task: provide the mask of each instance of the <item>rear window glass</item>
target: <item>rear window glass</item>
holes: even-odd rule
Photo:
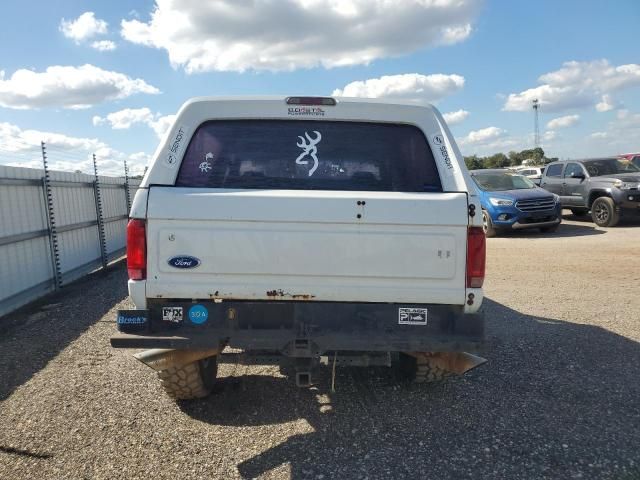
[[[266,188],[281,189],[355,190],[421,192],[442,191],[441,183],[432,153],[421,130],[414,126],[357,122],[254,120],[240,121],[212,121],[202,124],[195,133],[187,149],[177,177],[176,186],[191,187],[258,189]]]

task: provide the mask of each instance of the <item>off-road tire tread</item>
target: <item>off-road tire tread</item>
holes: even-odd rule
[[[199,360],[180,367],[174,367],[157,372],[162,387],[169,396],[177,400],[185,400],[199,398],[203,398],[209,395],[212,389],[206,387],[201,372],[201,368]]]
[[[411,354],[401,353],[402,357],[400,364],[402,378],[416,384],[441,382],[454,374],[435,365],[429,361],[429,353],[424,353],[412,352]]]
[[[620,213],[613,199],[606,196],[602,196],[595,199],[593,203],[591,208],[592,212],[592,218],[593,222],[597,225],[601,227],[615,227],[619,223],[620,219]],[[603,202],[607,204],[610,210],[610,214],[608,222],[605,224],[599,224],[596,220],[595,214],[593,213],[596,207],[596,202]]]
[[[416,359],[416,370],[415,377],[412,382],[417,384],[424,383],[433,383],[443,381],[452,376],[454,374],[430,363],[426,354],[417,354]]]

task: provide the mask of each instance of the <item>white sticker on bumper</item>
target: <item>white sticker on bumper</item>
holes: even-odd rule
[[[427,325],[427,308],[399,308],[399,319],[397,323],[407,325]]]
[[[162,320],[165,321],[175,323],[179,323],[183,321],[183,307],[162,307]]]

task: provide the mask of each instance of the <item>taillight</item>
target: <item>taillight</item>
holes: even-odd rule
[[[126,247],[127,253],[127,264],[129,279],[134,280],[142,280],[146,279],[146,243],[145,220],[132,219],[128,222],[127,229],[127,243]]]
[[[482,227],[468,227],[467,250],[467,261],[466,284],[467,288],[481,288],[483,284],[485,273],[486,244],[485,235]]]

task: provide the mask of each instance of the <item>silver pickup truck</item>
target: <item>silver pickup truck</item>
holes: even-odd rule
[[[314,369],[320,365],[397,365],[416,381],[438,380],[450,372],[462,373],[484,361],[469,353],[483,346],[484,320],[478,310],[482,302],[485,267],[485,240],[480,203],[457,146],[440,113],[431,106],[408,105],[372,100],[321,97],[196,98],[185,103],[160,145],[132,205],[127,234],[129,292],[136,309],[117,312],[118,333],[111,338],[113,348],[151,348],[135,356],[156,370],[168,394],[178,399],[205,397],[214,386],[218,361],[231,354],[224,348],[240,349],[252,361],[291,363],[298,386],[311,385]]]

